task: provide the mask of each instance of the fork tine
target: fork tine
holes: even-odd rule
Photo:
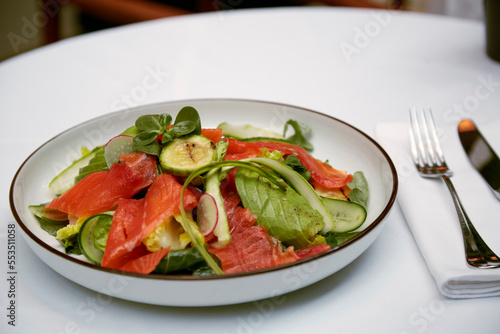
[[[421,130],[420,123],[417,111],[415,108],[410,108],[410,124],[411,124],[410,128],[411,132],[410,141],[410,145],[414,147],[411,148],[415,164],[419,166],[419,168],[424,168],[429,167],[427,156],[424,146]]]
[[[434,156],[438,165],[446,165],[443,152],[441,147],[437,133],[433,116],[431,109],[429,109],[428,118],[428,124],[429,134],[432,139],[434,150],[433,149],[434,155]]]
[[[438,163],[434,148],[436,143],[436,141],[431,139],[430,133],[429,129],[434,128],[433,123],[432,113],[429,109],[429,113],[426,112],[424,108],[420,113],[421,134],[424,141],[426,151],[429,161],[429,165],[434,165]],[[429,118],[427,115],[425,115],[431,113]]]
[[[414,110],[410,109],[409,119],[410,123],[409,131],[410,133],[410,137],[409,135],[410,141],[410,149],[412,157],[414,162],[416,166],[421,166],[415,138],[416,138],[414,127]]]

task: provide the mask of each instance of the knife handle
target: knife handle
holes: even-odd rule
[[[490,249],[477,232],[465,211],[450,179],[446,174],[441,176],[447,186],[450,192],[456,209],[463,235],[466,258],[468,265],[475,268],[500,268],[500,258]]]

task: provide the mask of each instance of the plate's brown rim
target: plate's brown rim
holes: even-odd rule
[[[329,115],[310,109],[294,105],[287,104],[262,100],[231,98],[202,98],[196,99],[175,100],[139,106],[127,110],[130,111],[163,105],[170,104],[205,102],[246,102],[262,104],[268,104],[299,109],[329,118],[354,130],[366,138],[377,147],[387,161],[391,170],[393,182],[391,195],[387,204],[382,212],[373,222],[357,235],[346,242],[331,249],[315,256],[284,265],[245,273],[229,274],[217,276],[195,276],[180,275],[144,274],[130,273],[101,267],[81,260],[68,255],[57,250],[47,244],[36,236],[22,221],[15,207],[14,202],[13,194],[16,181],[24,166],[38,151],[55,139],[64,134],[71,131],[76,128],[100,118],[106,116],[123,112],[122,110],[95,117],[72,127],[60,133],[47,141],[39,147],[27,157],[16,172],[12,181],[9,193],[9,201],[12,213],[18,224],[27,235],[34,241],[48,251],[73,263],[104,272],[144,279],[156,279],[170,281],[184,281],[188,280],[197,281],[214,280],[245,277],[263,274],[304,264],[329,255],[347,247],[353,243],[367,235],[373,229],[378,226],[389,213],[393,206],[396,199],[398,188],[398,179],[396,169],[391,159],[387,153],[374,139],[355,127],[341,120]]]

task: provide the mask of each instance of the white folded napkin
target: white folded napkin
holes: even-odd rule
[[[383,123],[377,125],[376,134],[379,142],[392,158],[398,172],[399,182],[399,190],[398,201],[421,252],[442,294],[450,298],[470,298],[500,296],[500,269],[477,269],[469,267],[465,261],[463,241],[459,221],[447,187],[441,179],[425,179],[419,176],[413,163],[409,149],[409,132],[407,123]],[[480,175],[470,163],[459,141],[456,124],[450,122],[448,128],[438,128],[439,136],[447,164],[454,173],[451,178],[470,220],[491,249],[500,257],[500,201],[494,197],[492,192]],[[480,128],[481,133],[491,135],[487,140],[490,144],[494,142],[500,144],[500,134],[496,131],[484,131]],[[491,129],[500,128],[498,124],[488,124]]]

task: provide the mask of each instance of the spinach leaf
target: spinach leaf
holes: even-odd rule
[[[204,262],[204,259],[197,249],[194,247],[185,249],[171,251],[162,259],[153,272],[159,274],[165,274],[177,271],[193,268],[194,266]]]
[[[369,188],[368,183],[362,171],[358,171],[353,174],[353,180],[346,185],[351,189],[351,191],[349,196],[349,200],[362,206],[366,209],[368,204],[369,196]]]
[[[332,248],[333,248],[347,241],[357,235],[360,232],[354,232],[336,233],[330,232],[325,235],[325,237],[326,243]]]
[[[207,265],[202,265],[193,271],[192,275],[195,276],[212,276],[216,275],[216,274],[212,268],[211,268]]]
[[[57,235],[57,231],[62,228],[68,225],[68,221],[57,221],[45,219],[37,216],[34,217],[38,220],[39,224],[40,222],[40,227],[45,231],[49,233],[50,235],[55,236]]]

